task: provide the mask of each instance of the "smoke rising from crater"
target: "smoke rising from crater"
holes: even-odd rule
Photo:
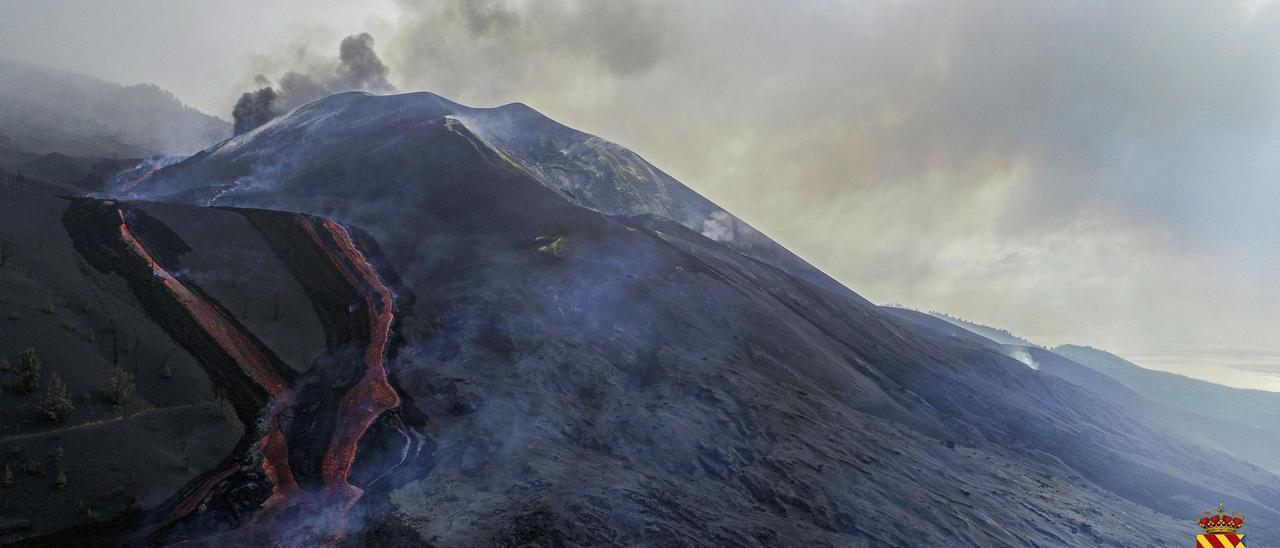
[[[349,91],[393,92],[397,90],[388,80],[389,69],[373,48],[374,40],[370,34],[362,33],[345,37],[341,42],[336,63],[324,64],[309,71],[293,70],[284,73],[274,85],[267,77],[260,75],[255,79],[262,88],[242,94],[232,110],[236,135],[250,131],[276,117],[308,102],[335,93]]]
[[[232,113],[234,121],[234,134],[238,135],[249,131],[267,122],[274,116],[273,105],[278,96],[273,88],[265,87],[256,91],[244,93],[234,106]]]

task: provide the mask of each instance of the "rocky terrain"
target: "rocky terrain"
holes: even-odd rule
[[[14,471],[0,504],[0,542],[36,545],[260,544],[370,546],[682,545],[777,546],[1168,546],[1191,542],[1196,514],[1223,499],[1248,516],[1251,539],[1280,535],[1280,478],[1186,435],[1127,399],[1134,389],[1061,355],[1032,355],[1036,370],[1009,347],[931,315],[875,306],[619,145],[562,126],[521,104],[475,110],[427,93],[383,96],[349,92],[322,99],[181,161],[60,181],[5,176],[0,231],[18,244],[0,272],[2,354],[13,366],[0,373],[0,463]],[[75,408],[49,421],[45,399],[53,372],[64,379]],[[41,357],[44,376],[36,391],[24,395],[19,354],[29,347]],[[105,383],[117,368],[129,372],[137,387],[120,403]]]

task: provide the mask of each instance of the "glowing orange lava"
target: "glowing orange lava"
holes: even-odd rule
[[[159,165],[155,165],[147,169],[141,176],[128,180],[117,189],[118,192],[128,192],[142,182],[148,179],[165,166]]]
[[[250,377],[273,396],[279,396],[289,390],[288,386],[275,372],[266,356],[235,326],[214,307],[175,278],[160,265],[142,243],[131,234],[122,209],[118,209],[121,236],[151,268],[153,272],[219,346],[233,358]]]
[[[213,487],[234,473],[238,468],[234,466],[229,467],[220,471],[209,478],[194,490],[181,502],[171,511],[169,516],[163,521],[154,527],[156,529],[165,527],[177,519],[189,514],[195,509]]]
[[[286,439],[279,426],[278,418],[281,411],[293,402],[293,393],[273,368],[270,361],[257,346],[250,341],[241,330],[212,305],[177,279],[158,263],[142,242],[133,235],[128,226],[123,209],[116,209],[120,220],[119,230],[121,237],[137,255],[147,262],[153,273],[217,345],[232,358],[247,375],[276,399],[269,421],[267,434],[259,441],[259,451],[262,456],[264,472],[274,482],[273,493],[267,504],[277,501],[287,493],[297,491],[298,484],[289,465]],[[179,518],[193,510],[198,502],[213,484],[207,482],[205,486],[193,493],[192,497],[177,506],[168,521]]]
[[[336,222],[326,219],[320,220],[320,224],[332,239],[335,249],[326,243],[310,219],[300,215],[296,219],[320,248],[324,250],[330,261],[351,286],[363,294],[370,330],[369,342],[364,355],[365,375],[343,395],[339,416],[333,436],[321,462],[322,477],[330,494],[339,496],[340,511],[345,520],[345,512],[363,495],[363,491],[349,483],[348,476],[356,455],[358,443],[375,419],[384,412],[400,405],[400,398],[388,381],[384,361],[394,315],[392,294],[366,257],[354,242],[348,230]]]
[[[231,531],[221,538],[230,542],[245,540],[239,534],[252,535],[255,530],[271,535],[273,544],[294,546],[335,545],[346,539],[350,508],[362,497],[363,491],[349,482],[349,474],[356,457],[359,442],[379,415],[400,405],[401,399],[388,380],[385,362],[394,316],[394,296],[345,227],[333,221],[297,215],[296,220],[351,287],[362,296],[370,331],[363,359],[364,375],[342,395],[335,429],[319,464],[324,487],[322,492],[309,493],[301,490],[289,463],[287,439],[279,424],[280,414],[295,403],[295,393],[277,373],[266,355],[222,312],[165,270],[129,229],[123,209],[118,209],[121,238],[149,265],[153,273],[208,335],[247,375],[274,397],[266,434],[257,442],[264,474],[273,481],[273,492],[242,531]],[[235,466],[211,476],[175,507],[161,527],[192,512],[215,485],[235,472]],[[279,521],[285,510],[301,505],[309,522],[290,526]],[[276,525],[285,525],[287,530],[276,530]]]

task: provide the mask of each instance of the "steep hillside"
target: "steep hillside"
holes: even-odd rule
[[[226,397],[246,431],[218,462],[161,500],[129,512],[43,524],[4,539],[59,545],[99,538],[165,544],[188,540],[231,545],[274,539],[301,545],[684,545],[953,546],[1178,545],[1190,538],[1195,513],[1222,499],[1249,515],[1259,536],[1279,534],[1280,479],[1172,434],[1141,413],[1006,356],[1002,348],[869,304],[766,239],[722,239],[698,222],[709,203],[618,149],[572,152],[558,165],[529,143],[573,146],[556,125],[521,121],[501,130],[476,120],[486,116],[530,117],[523,105],[471,110],[426,93],[386,97],[344,93],[319,101],[186,160],[118,183],[113,192],[130,200],[67,199],[34,229],[66,235],[61,244],[149,316],[152,336],[162,330]]]
[[[0,523],[10,524],[0,531],[0,544],[96,520],[108,521],[162,503],[228,454],[245,432],[253,433],[254,417],[242,422],[227,414],[219,394],[225,391],[176,340],[166,334],[164,322],[140,303],[117,276],[94,269],[76,249],[62,221],[70,202],[59,197],[66,189],[0,176],[0,237],[11,243],[0,273],[0,418],[0,468],[12,474],[11,484],[0,483]],[[55,374],[64,382],[72,408],[61,421],[50,421],[40,407]],[[32,394],[23,388],[22,355],[28,350],[41,364],[37,387]],[[114,367],[129,374],[133,388],[116,402],[107,388]],[[220,217],[216,211],[206,210],[197,213],[207,217]],[[58,472],[66,483],[59,488]]]
[[[339,215],[361,215],[363,211],[379,211],[409,192],[409,201],[424,183],[419,176],[462,168],[436,156],[409,157],[403,147],[436,139],[465,139],[472,148],[483,149],[491,168],[516,171],[556,192],[564,200],[606,215],[653,215],[668,219],[731,248],[783,268],[829,290],[848,296],[851,292],[775,242],[626,149],[602,139],[568,128],[519,103],[492,108],[470,108],[426,92],[387,96],[350,91],[311,104],[165,170],[150,181],[120,189],[123,196],[215,205],[251,204],[301,211],[332,211]],[[370,188],[363,180],[377,177],[383,182]]]

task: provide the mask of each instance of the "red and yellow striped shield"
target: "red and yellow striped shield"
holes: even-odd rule
[[[1244,541],[1244,535],[1232,533],[1216,533],[1214,534],[1205,534],[1197,535],[1197,544],[1195,548],[1246,548]]]

